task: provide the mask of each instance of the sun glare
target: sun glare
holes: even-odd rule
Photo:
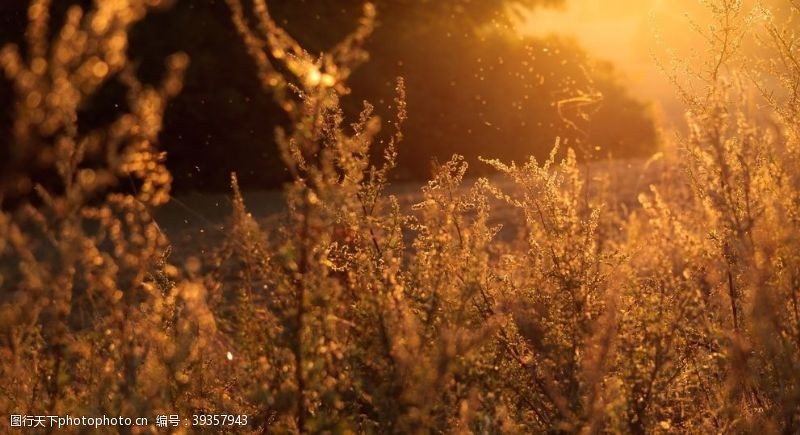
[[[691,21],[700,23],[710,15],[700,2],[689,0],[642,0],[638,1],[622,0],[572,0],[558,8],[538,8],[527,12],[517,26],[519,32],[526,36],[570,38],[574,40],[597,60],[611,62],[633,94],[642,96],[653,103],[673,121],[683,116],[672,85],[659,67],[658,62],[669,62],[667,48],[678,55],[692,51],[698,44],[695,33],[686,30]]]
[[[766,0],[765,6],[734,0],[380,0],[361,2],[249,0],[0,0],[0,38],[0,78],[0,376],[0,433],[23,431],[166,433],[459,433],[525,434],[800,433],[800,45],[798,0]],[[535,8],[511,19],[512,4]]]

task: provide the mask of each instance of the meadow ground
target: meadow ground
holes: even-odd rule
[[[232,193],[205,193],[193,192],[174,196],[162,207],[158,209],[154,217],[171,242],[173,249],[173,261],[183,262],[187,257],[201,255],[221,246],[229,234],[233,205]],[[613,204],[606,204],[626,213],[641,208],[638,197],[642,193],[648,193],[651,185],[674,184],[677,189],[690,189],[685,180],[677,179],[675,174],[670,174],[660,156],[650,160],[640,159],[616,159],[581,164],[581,172],[591,180],[588,184],[590,195],[596,195],[598,189],[606,189],[614,194]],[[249,212],[266,229],[280,227],[282,216],[286,211],[286,195],[279,189],[256,191],[246,191],[242,193]],[[503,230],[498,233],[498,239],[514,239],[524,225],[524,219],[513,207],[495,198],[492,202],[493,211],[491,225],[503,225]],[[385,194],[396,196],[404,214],[414,214],[412,207],[423,199],[422,190],[425,182],[394,182],[387,189]],[[514,185],[496,174],[490,181],[504,189],[515,190]],[[459,190],[464,193],[478,180],[468,174]]]

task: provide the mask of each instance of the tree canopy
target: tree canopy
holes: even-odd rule
[[[558,135],[592,156],[628,156],[649,153],[655,145],[655,131],[645,104],[630,97],[616,78],[613,67],[593,60],[577,46],[561,39],[522,39],[511,28],[512,7],[546,7],[559,5],[560,0],[446,0],[377,0],[378,24],[367,46],[371,59],[355,72],[350,82],[351,93],[343,102],[349,115],[357,115],[366,99],[375,105],[379,113],[390,113],[396,76],[406,79],[409,113],[396,176],[408,179],[428,176],[431,158],[444,159],[457,152],[476,162],[478,156],[520,160],[531,154],[541,157],[548,153]],[[187,52],[191,60],[184,90],[167,108],[160,146],[168,153],[168,161],[177,189],[226,189],[230,172],[237,171],[245,188],[272,188],[287,178],[274,146],[274,128],[286,122],[283,113],[262,90],[251,61],[232,23],[227,5],[221,0],[175,0],[171,7],[150,15],[134,28],[130,48],[131,58],[138,61],[139,76],[156,81],[163,72],[163,57],[178,50]],[[358,0],[267,1],[273,17],[306,47],[321,52],[353,28],[363,3]],[[0,31],[0,42],[18,42],[24,28],[26,0],[2,2],[4,25]],[[124,96],[111,86],[83,110],[98,113],[93,122],[104,122],[125,105]],[[60,2],[52,8],[56,22],[70,2]],[[0,115],[0,134],[8,129],[8,109]],[[11,90],[2,82],[0,102],[10,101]],[[483,165],[473,165],[479,172]]]

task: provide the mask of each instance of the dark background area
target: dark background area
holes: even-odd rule
[[[580,48],[564,40],[519,39],[509,27],[504,0],[471,1],[467,0],[385,0],[376,2],[379,24],[367,47],[372,58],[356,72],[349,82],[353,92],[343,100],[348,115],[359,113],[363,99],[372,102],[385,119],[390,117],[396,76],[406,79],[409,116],[395,176],[400,179],[422,179],[428,176],[431,159],[446,160],[453,153],[465,154],[472,163],[480,156],[518,161],[531,154],[540,158],[547,155],[558,135],[587,157],[627,157],[649,155],[656,146],[656,133],[646,105],[628,95],[612,66],[588,58]],[[165,116],[160,145],[167,153],[176,191],[198,190],[203,191],[228,190],[229,173],[236,170],[245,189],[275,188],[288,177],[273,144],[274,127],[285,124],[285,117],[258,81],[256,70],[232,24],[228,8],[223,0],[177,0],[171,8],[153,12],[133,29],[129,52],[143,81],[156,82],[163,76],[165,56],[177,51],[187,52],[192,60],[181,95],[171,101]],[[354,27],[361,11],[361,2],[348,0],[268,1],[275,19],[312,52],[324,51]],[[81,122],[88,128],[111,121],[124,106],[124,89],[113,81],[83,110]],[[0,43],[23,43],[28,0],[3,0],[0,4]],[[8,148],[14,93],[7,80],[0,78],[0,162]],[[596,89],[603,93],[604,101],[578,112],[570,105],[558,110],[558,102]],[[55,0],[51,29],[57,29],[67,7],[72,4],[91,5],[90,1]],[[557,2],[523,1],[527,7],[545,7]],[[476,162],[473,173],[485,172],[486,166]]]

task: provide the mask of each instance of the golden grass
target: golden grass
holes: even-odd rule
[[[267,227],[250,215],[233,176],[233,212],[219,248],[178,266],[170,262],[168,240],[152,217],[153,210],[168,200],[170,177],[156,144],[166,101],[180,90],[186,55],[172,55],[160,87],[140,84],[126,55],[127,31],[155,2],[142,0],[103,0],[86,13],[74,7],[52,42],[47,36],[49,1],[32,1],[25,59],[15,47],[3,48],[0,64],[18,91],[12,153],[21,161],[48,157],[59,181],[55,187],[36,186],[37,197],[0,213],[0,414],[42,415],[247,414],[250,432],[421,433],[437,432],[524,433],[557,432],[580,433],[793,433],[800,430],[800,225],[798,101],[800,44],[790,22],[784,26],[763,9],[747,15],[739,3],[728,0],[708,4],[717,24],[708,32],[708,64],[686,77],[671,75],[686,103],[690,132],[663,151],[663,176],[639,193],[639,205],[630,209],[609,187],[608,174],[589,174],[568,149],[565,158],[514,164],[487,160],[500,177],[466,182],[467,165],[459,155],[438,167],[410,211],[385,192],[401,141],[405,110],[403,81],[399,80],[390,131],[383,134],[369,104],[351,127],[347,127],[338,102],[351,71],[367,58],[363,46],[373,27],[375,9],[367,4],[358,29],[328,53],[315,58],[271,19],[265,0],[253,0],[254,16],[237,0],[228,0],[236,25],[257,65],[265,88],[287,112],[292,127],[276,132],[284,161],[294,179],[285,189],[286,209]],[[130,111],[107,127],[84,133],[77,128],[79,107],[110,79],[128,86]],[[761,58],[747,57],[736,49],[747,33],[763,35]],[[498,238],[497,207],[516,234]],[[20,170],[1,194],[11,195],[29,176]],[[374,167],[368,157],[373,146],[384,148],[383,164]],[[120,188],[120,180],[133,180],[134,189]],[[789,3],[796,21],[800,6]]]

